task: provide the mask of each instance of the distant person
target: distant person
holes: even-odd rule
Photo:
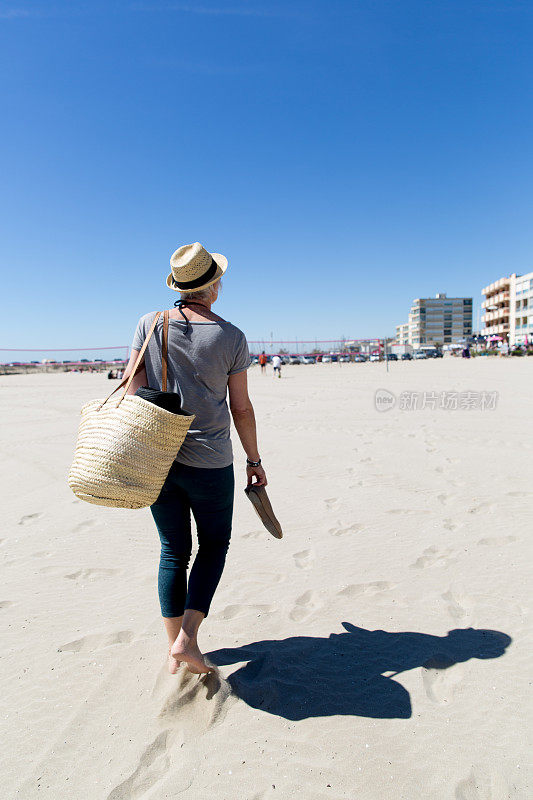
[[[273,372],[274,378],[277,375],[278,378],[281,378],[281,369],[282,363],[281,359],[279,355],[275,355],[272,359]]]
[[[266,373],[267,356],[263,350],[261,354],[259,357],[259,362],[261,369],[261,374]]]
[[[462,357],[465,358],[470,358],[470,351],[469,347],[465,347],[462,352]]]

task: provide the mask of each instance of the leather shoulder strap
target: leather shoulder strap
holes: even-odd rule
[[[162,392],[167,392],[168,353],[168,343],[169,321],[169,311],[165,310],[163,314],[163,324],[162,347]]]
[[[156,313],[150,329],[145,339],[133,368],[129,376],[123,378],[121,382],[110,394],[99,407],[100,410],[104,405],[116,391],[126,384],[124,391],[119,401],[119,405],[124,398],[135,375],[139,369],[146,349],[150,339],[155,329],[158,320],[162,312],[158,311]]]

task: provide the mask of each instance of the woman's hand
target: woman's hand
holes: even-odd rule
[[[252,484],[260,486],[267,486],[267,480],[265,471],[261,465],[260,465],[256,467],[246,466],[247,480],[247,484],[248,486]],[[255,476],[256,480],[252,481]]]

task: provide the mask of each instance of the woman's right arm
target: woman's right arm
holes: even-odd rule
[[[147,385],[147,378],[143,361],[143,363],[133,379],[128,390],[128,394],[135,394],[135,393],[139,387]],[[138,350],[132,349],[129,361],[123,375],[123,379],[128,378],[132,371],[140,351]]]
[[[230,407],[234,423],[241,442],[247,456],[251,461],[258,461],[260,457],[258,451],[256,425],[254,411],[248,393],[246,369],[236,374],[229,376],[228,384]],[[255,484],[266,486],[267,480],[264,468],[260,465],[256,467],[246,466],[248,485],[252,484],[252,478],[256,478]]]

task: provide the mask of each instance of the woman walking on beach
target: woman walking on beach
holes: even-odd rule
[[[221,577],[231,536],[234,490],[233,456],[230,435],[230,418],[226,399],[228,392],[232,417],[247,458],[247,482],[267,486],[267,481],[258,451],[255,418],[247,387],[247,370],[251,362],[244,332],[214,313],[211,308],[218,296],[221,278],[227,267],[227,259],[220,254],[208,252],[199,242],[178,248],[170,259],[171,271],[167,278],[168,287],[180,293],[181,298],[169,315],[167,391],[179,393],[184,411],[195,415],[195,419],[175,460],[157,500],[150,508],[162,543],[158,579],[159,602],[169,643],[168,660],[169,671],[174,674],[182,661],[194,673],[210,672],[197,643],[198,628],[208,613],[213,596]],[[161,314],[145,353],[143,366],[132,382],[129,393],[144,385],[161,389],[163,318]],[[136,329],[126,376],[130,373],[156,312],[141,316]],[[195,520],[198,538],[198,551],[187,582],[187,570],[192,550],[191,511]]]

